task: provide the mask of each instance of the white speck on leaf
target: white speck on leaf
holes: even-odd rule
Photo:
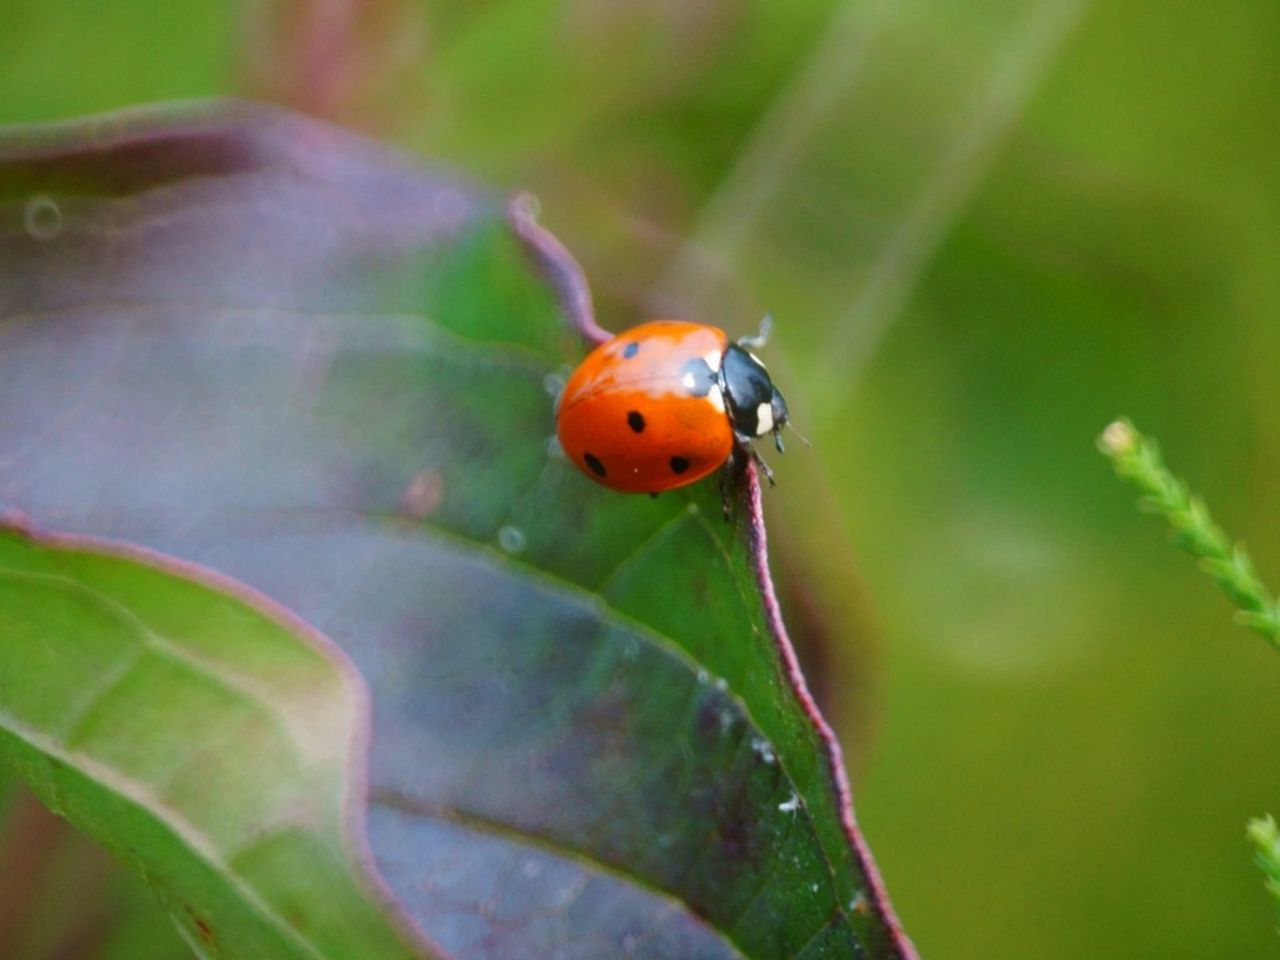
[[[752,751],[767,765],[773,765],[777,760],[768,741],[760,737],[752,738]]]

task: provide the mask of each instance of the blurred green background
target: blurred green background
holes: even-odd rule
[[[1280,656],[1230,622],[1230,608],[1112,477],[1092,440],[1120,412],[1162,440],[1170,463],[1202,492],[1229,533],[1248,539],[1264,577],[1280,582],[1280,412],[1273,375],[1280,357],[1280,5],[1271,0],[1216,3],[1064,0],[510,0],[266,2],[7,0],[0,40],[0,123],[43,121],[144,102],[232,93],[274,100],[333,119],[542,198],[544,219],[586,264],[606,327],[673,312],[748,332],[768,308],[779,324],[767,356],[813,446],[774,459],[781,485],[769,495],[775,550],[795,623],[802,625],[853,767],[858,813],[904,923],[926,958],[1249,957],[1275,953],[1275,917],[1243,838],[1247,817],[1280,809],[1280,770],[1273,761],[1280,718]],[[107,890],[141,928],[148,905],[77,842],[22,803],[9,802],[0,862],[0,948],[9,917],[9,957],[69,956],[53,921],[14,934],[18,892],[72,902],[76,883]],[[146,946],[99,916],[96,956],[180,956],[169,941]]]

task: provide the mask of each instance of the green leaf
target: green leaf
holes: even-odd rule
[[[206,566],[254,586],[333,638],[353,661],[372,696],[369,754],[367,823],[372,864],[428,938],[462,957],[910,957],[851,816],[838,750],[799,680],[767,577],[758,486],[748,485],[737,524],[724,524],[714,483],[654,499],[621,496],[592,484],[551,448],[555,378],[585,347],[552,298],[549,278],[572,293],[577,273],[560,248],[488,193],[324,125],[261,108],[217,107],[195,115],[114,117],[62,130],[25,133],[0,152],[0,422],[10,443],[0,464],[0,498],[52,528],[130,540]],[[241,797],[310,794],[295,768],[273,763],[269,781],[245,773],[261,758],[226,741],[208,747]],[[261,868],[307,903],[313,869],[277,859]],[[167,740],[152,726],[132,731],[143,760]],[[58,664],[57,683],[77,688],[73,664]],[[176,679],[159,678],[146,697],[165,698]]]
[[[102,849],[45,809],[27,790],[16,791],[0,818],[0,955],[9,960],[55,960],[72,957],[76,960],[179,960],[192,954],[146,885],[134,874],[124,870]]]
[[[350,851],[360,846],[350,834],[353,777],[348,775],[362,718],[359,688],[302,628],[183,573],[97,547],[41,540],[11,527],[0,536],[0,752],[43,800],[148,878],[193,948],[205,955],[239,957],[411,957],[369,890],[358,885],[359,870]]]

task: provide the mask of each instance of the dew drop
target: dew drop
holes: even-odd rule
[[[24,209],[24,227],[28,235],[35,241],[46,242],[53,240],[61,233],[63,226],[63,214],[55,200],[47,195],[42,194],[33,197],[26,202]]]
[[[550,898],[551,905],[557,910],[566,908],[582,894],[583,888],[580,882],[572,882],[562,886]]]
[[[530,859],[524,862],[522,866],[522,873],[526,878],[533,879],[540,875],[542,867],[538,861]]]
[[[759,757],[761,761],[767,765],[774,765],[776,758],[768,741],[760,737],[752,738],[751,746],[754,753]]]
[[[728,687],[728,683],[726,679],[722,677],[716,678],[715,685],[716,689],[722,692],[727,691]]]
[[[708,672],[704,669],[699,669],[697,672],[697,681],[701,684],[707,684],[710,678]]]
[[[524,551],[527,545],[527,539],[523,531],[517,527],[509,525],[501,528],[498,533],[498,542],[503,550],[511,554],[518,554]]]
[[[541,212],[541,204],[539,198],[533,194],[525,192],[518,195],[515,199],[514,203],[518,213],[528,218],[535,220],[538,218]]]
[[[545,375],[543,379],[543,387],[547,394],[553,397],[559,397],[564,388],[566,382],[566,378],[564,374],[560,372],[552,372]]]

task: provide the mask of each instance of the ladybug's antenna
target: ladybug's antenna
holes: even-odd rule
[[[761,349],[766,345],[771,333],[773,325],[772,314],[766,313],[762,319],[759,330],[755,335],[740,338],[738,343],[746,349]]]
[[[796,429],[789,419],[785,422],[785,426],[792,430],[805,446],[812,448],[812,444],[806,436]],[[781,451],[781,440],[779,435],[775,431],[775,440]]]

